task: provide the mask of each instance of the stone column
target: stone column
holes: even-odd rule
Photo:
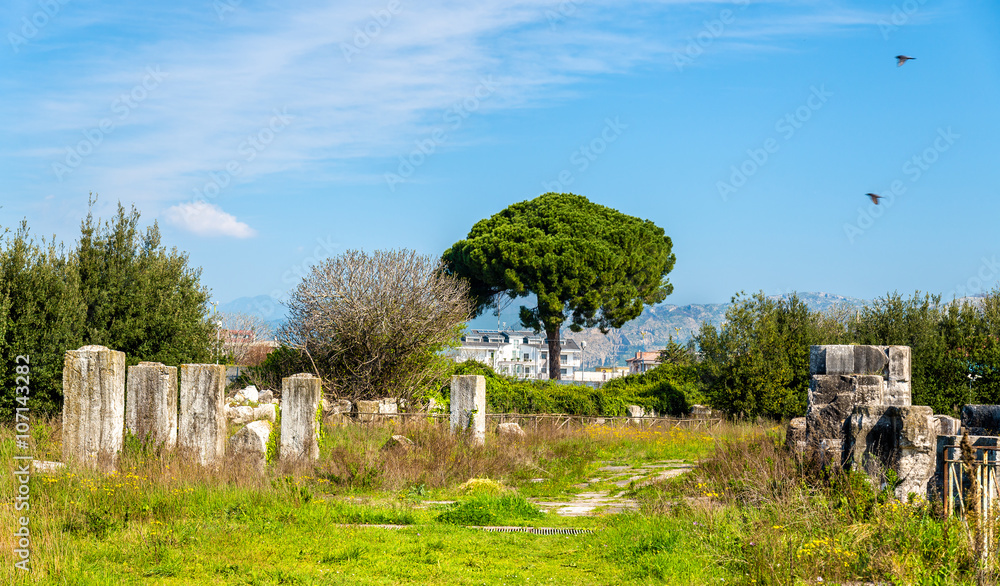
[[[157,362],[141,362],[137,365],[128,367],[125,425],[127,430],[141,441],[171,449],[176,446],[177,436],[177,404],[178,400],[177,369]]]
[[[63,416],[63,444],[62,457],[65,462],[74,461],[87,467],[108,469],[113,467],[123,443],[125,406],[125,354],[99,345],[89,345],[76,350],[67,351],[64,357],[63,384],[64,401]]]
[[[474,444],[481,445],[485,442],[486,417],[486,384],[485,377],[478,375],[453,375],[451,379],[450,396],[451,413],[450,418],[450,424],[453,431],[470,429]]]
[[[223,457],[225,453],[226,437],[226,423],[224,407],[224,390],[226,378],[226,365],[204,364],[182,364],[180,368],[180,406],[178,422],[178,446],[192,451],[202,465],[210,465]]]
[[[280,441],[279,458],[284,459],[306,458],[315,460],[319,458],[319,449],[318,445],[319,427],[317,416],[321,398],[321,380],[312,374],[302,373],[282,379],[282,388],[280,418]]]

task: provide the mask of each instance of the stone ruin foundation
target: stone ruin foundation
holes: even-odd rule
[[[900,482],[895,491],[897,498],[905,499],[910,492],[926,497],[933,484],[936,467],[937,431],[938,423],[929,407],[911,406],[910,348],[906,346],[850,345],[823,345],[810,347],[810,382],[806,416],[792,421],[788,431],[788,441],[793,448],[815,454],[824,462],[865,472],[876,482],[884,481],[889,471],[893,472]]]
[[[965,405],[959,419],[945,415],[934,415],[931,407],[911,405],[910,348],[904,346],[826,345],[810,347],[810,383],[806,416],[792,419],[787,430],[786,443],[794,452],[815,454],[822,462],[864,472],[881,485],[890,470],[899,482],[895,489],[895,496],[904,501],[912,494],[926,498],[938,498],[942,495],[945,468],[960,457],[960,446],[964,435],[968,435],[971,447],[987,450],[1000,446],[1000,405]]]
[[[146,361],[125,369],[125,353],[94,345],[66,352],[64,357],[63,461],[104,470],[114,469],[127,432],[151,447],[183,450],[205,466],[215,465],[228,453],[249,460],[262,471],[266,463],[267,447],[277,414],[269,390],[256,397],[269,402],[256,406],[228,405],[225,396],[226,366],[214,364],[182,364],[179,368]],[[321,380],[311,374],[297,374],[282,380],[279,458],[319,459],[320,416],[327,414],[328,423],[340,424],[360,414],[359,421],[397,418],[401,403],[389,398],[370,402],[360,401],[353,414],[351,402],[342,399],[331,405],[322,400]],[[470,430],[473,442],[481,445],[485,440],[485,377],[473,375],[453,377],[451,425],[453,431]],[[244,426],[229,438],[227,421]]]

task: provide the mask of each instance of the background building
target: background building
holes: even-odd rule
[[[530,379],[548,379],[548,345],[544,334],[523,330],[497,330],[475,329],[467,332],[461,339],[461,345],[458,349],[456,360],[460,362],[475,360],[490,365],[496,372],[514,377]],[[582,348],[576,341],[569,339],[561,339],[561,376],[566,379],[572,379],[580,373]]]

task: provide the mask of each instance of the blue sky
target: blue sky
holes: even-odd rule
[[[159,222],[166,244],[186,251],[219,302],[265,293],[281,300],[314,260],[350,249],[410,248],[437,256],[483,217],[547,191],[570,191],[660,225],[672,237],[677,260],[669,304],[722,302],[738,291],[823,291],[862,298],[919,290],[947,294],[984,292],[1000,283],[1000,188],[996,175],[1000,165],[1000,6],[989,2],[915,0],[880,2],[485,0],[474,3],[396,0],[280,3],[232,0],[130,3],[12,0],[0,13],[3,110],[1,226],[12,227],[25,217],[34,233],[74,242],[91,192],[99,193],[98,213],[108,218],[118,201],[138,207],[145,223]],[[886,195],[878,209],[869,204],[865,192]],[[897,53],[917,58],[897,68]]]

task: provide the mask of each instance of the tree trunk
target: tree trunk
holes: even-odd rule
[[[549,376],[550,380],[561,380],[561,358],[560,327],[555,328],[546,330],[546,335],[548,339],[548,349],[549,355],[548,360]]]

